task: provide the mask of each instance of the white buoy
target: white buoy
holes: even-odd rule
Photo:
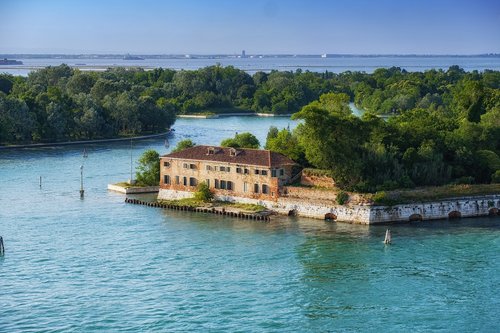
[[[386,231],[384,242],[384,244],[391,244],[392,238],[391,232],[388,228]]]

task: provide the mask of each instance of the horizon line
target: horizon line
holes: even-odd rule
[[[481,53],[412,53],[246,53],[245,58],[252,56],[289,56],[293,57],[308,56],[388,56],[468,56],[500,56],[500,53],[492,52]],[[0,52],[0,56],[9,55],[43,56],[122,56],[126,55],[141,56],[188,56],[241,56],[241,53],[144,53],[136,52],[132,53],[128,52],[104,52],[80,53],[76,52],[64,53],[44,53],[6,52],[7,53]]]

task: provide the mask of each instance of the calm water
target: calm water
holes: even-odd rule
[[[382,243],[386,227],[372,227],[284,217],[269,223],[241,220],[194,213],[184,213],[125,204],[124,196],[106,191],[107,183],[128,179],[130,152],[128,144],[102,144],[87,147],[89,154],[84,167],[86,198],[80,201],[78,191],[82,147],[73,147],[0,152],[0,233],[5,239],[6,253],[0,260],[0,332],[191,331],[234,332],[425,331],[434,330],[446,332],[497,332],[500,315],[500,219],[486,218],[392,226],[394,245],[385,247]],[[286,119],[232,117],[206,120],[179,119],[171,145],[183,138],[214,144],[238,131],[252,130],[263,142],[269,125],[294,127],[295,123]],[[134,143],[133,156],[137,158],[144,149],[153,148],[166,153],[163,140]],[[39,189],[38,178],[43,175],[43,187]]]
[[[379,68],[388,68],[396,65],[409,71],[422,71],[430,69],[447,69],[453,65],[458,65],[467,71],[477,70],[481,71],[485,69],[500,70],[500,57],[393,57],[352,57],[314,58],[301,57],[291,58],[249,58],[195,59],[156,59],[134,60],[111,59],[16,59],[23,61],[23,66],[10,66],[0,67],[0,72],[6,72],[17,75],[27,75],[32,68],[42,68],[50,65],[55,66],[63,63],[86,70],[98,68],[103,69],[116,66],[134,66],[170,68],[178,70],[183,69],[196,69],[217,64],[226,66],[230,65],[248,72],[252,74],[258,71],[269,71],[274,70],[287,71],[301,69],[316,72],[323,72],[327,71],[335,73],[339,73],[347,71],[363,71],[370,73]]]

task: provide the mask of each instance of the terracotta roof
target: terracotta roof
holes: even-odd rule
[[[240,148],[236,149],[223,147],[201,145],[185,149],[181,151],[161,156],[163,157],[187,160],[195,160],[232,163],[236,164],[260,166],[273,167],[278,167],[285,165],[296,164],[294,161],[282,154],[267,150]],[[209,149],[211,153],[209,155]]]

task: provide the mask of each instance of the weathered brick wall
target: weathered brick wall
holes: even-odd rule
[[[271,169],[265,167],[255,166],[247,166],[230,163],[201,161],[190,161],[174,160],[166,158],[162,158],[160,162],[160,188],[178,191],[196,191],[197,186],[189,186],[189,180],[191,177],[196,179],[198,183],[208,181],[211,189],[216,193],[222,195],[238,196],[266,200],[277,200],[279,193],[279,183],[285,182],[290,176],[290,172],[289,168],[285,168],[285,174],[281,177],[271,177]],[[233,183],[233,190],[215,189],[215,179],[229,181]],[[249,173],[236,173],[236,167],[244,169],[248,169]],[[255,174],[255,169],[267,171],[267,175]],[[164,184],[164,175],[170,175],[170,184]],[[262,185],[267,185],[269,188],[268,194],[262,193]],[[259,184],[259,193],[254,193],[254,184]],[[184,168],[184,164],[194,165],[194,168]],[[221,166],[231,169],[228,171],[220,171]],[[187,177],[187,186],[183,185],[183,177]],[[176,183],[176,176],[179,176],[179,184]],[[244,190],[244,183],[247,183],[247,191]],[[171,163],[166,167],[164,162]],[[209,171],[207,165],[211,167]]]
[[[308,186],[315,186],[327,188],[334,188],[335,184],[334,180],[330,177],[324,176],[319,176],[309,175],[303,171],[300,181],[301,184]]]
[[[295,186],[284,186],[282,192],[282,197],[301,199],[307,198],[309,200],[315,200],[335,202],[336,200],[336,192],[334,191],[326,190],[315,188]]]

